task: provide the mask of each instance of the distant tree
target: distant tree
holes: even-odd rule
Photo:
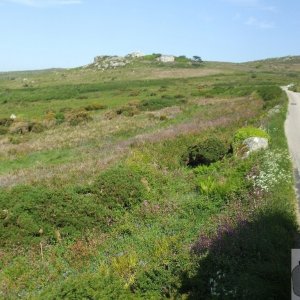
[[[197,62],[201,62],[199,63],[203,62],[200,56],[193,56],[193,60]]]

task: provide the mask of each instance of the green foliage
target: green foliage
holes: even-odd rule
[[[122,106],[115,110],[116,114],[121,115],[121,114],[128,117],[131,117],[137,114],[139,114],[140,111],[139,110],[137,106],[133,105],[124,105],[126,106]]]
[[[267,132],[259,128],[248,126],[249,127],[244,127],[237,130],[234,136],[234,143],[238,143],[237,144],[242,142],[246,139],[252,137],[258,137],[265,138],[269,140],[270,138],[270,137]]]
[[[48,289],[36,298],[37,299],[49,300],[60,299],[76,300],[79,299],[101,299],[122,300],[133,299],[133,296],[128,289],[125,289],[121,281],[114,277],[106,274],[89,273],[77,276],[72,276],[68,278],[58,286],[55,286]]]
[[[204,165],[201,165],[195,168],[194,171],[198,185],[200,193],[210,197],[212,199],[219,200],[223,202],[229,202],[237,199],[242,200],[247,194],[251,184],[247,179],[247,176],[253,166],[255,159],[241,160],[237,160],[232,157],[215,163],[208,166]]]
[[[72,111],[68,113],[67,113],[65,117],[67,122],[69,122],[70,125],[74,126],[78,125],[82,123],[85,123],[92,120],[92,118],[88,112],[86,111],[81,110],[77,111]]]
[[[154,61],[158,58],[161,57],[161,54],[158,54],[154,53],[149,55],[145,55],[141,58],[144,60],[149,61]]]
[[[107,108],[107,106],[99,103],[94,103],[90,104],[84,107],[85,110],[90,111],[95,111],[105,109]]]
[[[60,111],[61,112],[59,112],[55,114],[56,124],[60,124],[64,122],[65,121],[65,117],[64,113]]]
[[[178,62],[185,63],[190,62],[190,59],[183,55],[181,56],[175,57],[175,61]]]
[[[184,98],[176,97],[175,95],[174,97],[170,96],[166,96],[168,97],[163,97],[159,99],[150,99],[141,101],[139,108],[142,111],[151,111],[158,110],[163,108],[172,106],[177,105],[181,105],[187,102],[186,101]]]
[[[29,126],[28,128],[29,132],[39,133],[44,131],[45,129],[44,125],[39,122],[38,122],[34,121],[36,122],[31,122],[30,121]]]
[[[13,120],[8,118],[3,118],[1,119],[0,120],[0,126],[9,127],[13,122]]]
[[[8,128],[4,126],[0,126],[0,135],[6,135],[4,134],[8,133]]]
[[[106,221],[106,209],[95,198],[92,194],[81,194],[71,190],[67,191],[62,191],[44,188],[40,186],[36,187],[25,186],[12,189],[11,191],[4,192],[0,194],[0,202],[2,210],[0,218],[0,246],[15,245],[19,243],[23,244],[34,244],[45,239],[49,242],[55,241],[56,237],[55,231],[59,231],[62,239],[78,237],[86,231],[95,228],[99,228],[103,229],[107,226]]]
[[[146,199],[148,194],[147,189],[147,185],[143,182],[149,182],[149,174],[147,174],[141,170],[135,167],[119,166],[120,167],[113,168],[106,171],[100,175],[95,184],[95,190],[101,200],[107,205],[112,208],[116,207],[131,208]]]
[[[215,137],[211,137],[199,143],[188,148],[187,153],[183,156],[183,161],[186,165],[194,167],[198,165],[208,165],[212,163],[216,162],[220,160],[228,153],[228,149],[226,147],[223,142]]]
[[[259,95],[263,100],[265,102],[264,105],[265,108],[269,108],[278,104],[282,102],[283,94],[283,92],[279,86],[277,86],[273,85],[267,86],[268,85],[260,87],[256,90]]]

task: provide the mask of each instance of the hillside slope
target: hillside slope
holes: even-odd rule
[[[103,69],[93,65],[67,70],[50,70],[42,72],[0,73],[0,297],[7,299],[209,299],[264,299],[269,298],[288,299],[290,291],[290,253],[297,230],[292,172],[283,127],[287,106],[286,96],[279,87],[299,78],[296,61],[286,68],[279,62],[268,62],[237,64],[212,62],[196,63],[182,57],[170,63],[157,62],[152,55],[132,59],[130,63],[121,66]],[[258,134],[269,139],[269,150],[254,153],[244,160],[242,139]]]

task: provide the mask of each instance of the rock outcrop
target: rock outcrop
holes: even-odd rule
[[[248,157],[250,154],[251,153],[260,150],[267,149],[268,147],[268,140],[267,138],[255,137],[250,137],[243,141],[243,145],[247,148],[247,150],[244,155],[244,157]]]
[[[165,63],[174,62],[175,60],[175,56],[169,55],[161,55],[161,56],[157,58],[157,61]]]

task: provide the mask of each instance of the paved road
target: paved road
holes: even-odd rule
[[[285,88],[284,89],[288,96],[289,100],[289,104],[288,115],[285,124],[285,129],[291,154],[292,154],[296,168],[300,171],[300,93],[297,93],[289,91]]]
[[[298,198],[300,194],[300,93],[296,93],[291,91],[288,91],[286,87],[283,87],[287,94],[289,99],[289,106],[287,118],[285,124],[285,130],[286,134],[291,155],[292,155],[295,171],[296,181],[298,193]]]

